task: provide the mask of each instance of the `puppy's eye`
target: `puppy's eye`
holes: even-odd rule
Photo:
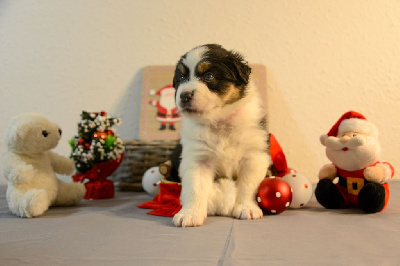
[[[186,77],[182,74],[181,73],[178,77],[179,82],[185,82],[187,80]]]
[[[204,74],[204,80],[208,82],[213,81],[215,78],[213,74],[214,73],[208,72]]]
[[[46,137],[50,134],[46,131],[44,130],[43,129],[42,134],[45,138]]]

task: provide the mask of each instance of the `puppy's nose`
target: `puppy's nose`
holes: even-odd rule
[[[195,92],[191,91],[189,92],[182,92],[180,95],[181,103],[186,104],[190,102],[193,97],[194,93]]]

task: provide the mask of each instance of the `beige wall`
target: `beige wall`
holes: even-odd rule
[[[183,53],[197,45],[207,43],[219,43],[229,49],[234,49],[243,52],[249,62],[266,64],[269,99],[269,126],[285,150],[289,165],[316,182],[318,169],[327,161],[318,136],[327,132],[343,112],[352,109],[361,112],[378,127],[383,151],[382,159],[390,162],[397,168],[400,164],[400,144],[397,138],[400,131],[399,101],[400,95],[400,1],[314,1],[308,0],[280,1],[218,1],[158,0],[136,1],[131,0],[105,1],[100,0],[42,1],[0,1],[0,137],[3,138],[4,127],[11,116],[22,112],[33,111],[46,115],[63,127],[64,137],[56,151],[68,156],[70,151],[67,141],[77,130],[76,126],[82,108],[91,111],[106,110],[124,120],[118,131],[124,140],[138,137],[138,123],[141,75],[143,66],[158,64],[174,64]],[[0,142],[0,151],[4,152],[4,143]]]

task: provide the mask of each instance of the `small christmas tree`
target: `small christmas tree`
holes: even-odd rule
[[[76,182],[82,182],[86,179],[90,180],[85,184],[87,192],[85,196],[86,199],[91,199],[112,198],[114,195],[114,186],[112,181],[106,180],[118,167],[122,161],[125,148],[123,142],[115,132],[114,125],[120,125],[122,120],[110,117],[104,112],[96,113],[83,111],[81,115],[81,120],[78,124],[78,134],[69,141],[72,148],[71,157],[74,160],[78,173],[71,177]]]
[[[75,136],[69,141],[72,148],[71,158],[75,161],[76,167],[79,173],[84,173],[92,168],[96,163],[111,161],[119,158],[124,151],[124,146],[123,142],[115,132],[114,125],[121,125],[121,119],[113,118],[109,116],[104,112],[96,113],[83,111],[81,115],[82,120],[78,124],[78,135]]]

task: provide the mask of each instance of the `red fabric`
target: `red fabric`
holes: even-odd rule
[[[104,199],[113,198],[114,196],[114,186],[113,182],[108,180],[103,180],[105,181],[92,181],[85,184],[86,190],[85,200],[86,199]]]
[[[357,112],[353,111],[348,111],[339,118],[339,119],[333,126],[330,130],[327,135],[336,137],[338,133],[338,130],[339,126],[343,120],[354,118],[362,119],[366,120],[365,116]]]
[[[271,159],[273,164],[278,172],[278,176],[283,176],[289,172],[290,172],[288,167],[287,164],[286,158],[282,148],[279,143],[275,137],[271,132],[269,135],[269,147]]]
[[[87,190],[84,199],[105,199],[114,197],[114,187],[113,182],[105,179],[108,177],[118,168],[122,161],[124,156],[124,152],[119,158],[112,161],[105,162],[99,163],[93,166],[93,168],[87,171],[83,174],[77,174],[72,177],[74,182],[83,182],[86,178],[90,181],[84,184]]]
[[[149,209],[154,209],[146,214],[152,215],[172,217],[179,212],[182,207],[180,203],[180,199],[181,187],[178,183],[160,183],[160,193],[153,198],[153,200],[146,202],[137,206],[140,208]]]

